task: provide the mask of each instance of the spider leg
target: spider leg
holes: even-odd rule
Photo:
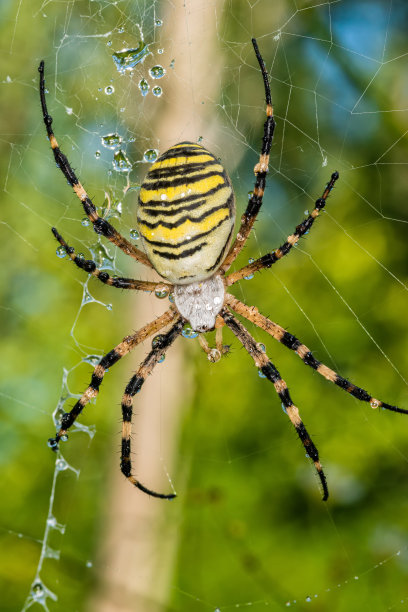
[[[60,428],[55,437],[48,440],[49,445],[55,452],[58,448],[59,442],[63,436],[66,436],[67,432],[81,413],[86,404],[92,399],[98,395],[100,386],[107,370],[128,353],[138,344],[173,321],[178,314],[171,308],[163,314],[133,334],[124,338],[120,344],[106,354],[95,368],[91,378],[91,383],[70,411],[62,416]]]
[[[264,124],[264,132],[259,162],[255,165],[254,170],[256,177],[254,189],[245,211],[241,219],[241,224],[235,240],[230,249],[220,269],[222,271],[227,271],[244,246],[248,238],[258,213],[261,207],[266,183],[266,176],[268,171],[269,157],[274,131],[275,125],[268,74],[256,41],[253,37],[252,42],[257,59],[260,67],[264,82],[267,118]]]
[[[250,307],[238,300],[230,294],[226,294],[226,302],[230,308],[265,331],[285,346],[295,352],[302,360],[307,365],[316,370],[319,374],[356,398],[361,401],[368,402],[373,409],[380,408],[404,414],[408,414],[408,410],[397,407],[381,401],[373,397],[365,390],[355,385],[315,358],[309,348],[293,335],[280,326],[261,314],[255,307]]]
[[[151,373],[154,367],[164,355],[166,351],[173,342],[181,333],[183,327],[184,321],[180,316],[178,319],[166,334],[161,335],[152,349],[126,387],[122,402],[122,416],[123,420],[121,460],[120,466],[123,474],[133,485],[149,495],[160,498],[171,499],[175,497],[175,494],[161,494],[153,491],[147,488],[132,475],[132,470],[130,454],[131,454],[131,426],[133,402],[134,395],[139,392],[148,375]]]
[[[67,158],[62,152],[59,147],[52,128],[53,119],[48,113],[45,95],[44,66],[44,61],[41,61],[38,69],[40,74],[39,89],[44,123],[46,127],[47,133],[57,166],[60,168],[66,179],[82,203],[85,212],[89,219],[93,224],[96,233],[101,234],[121,249],[125,254],[129,255],[141,263],[152,268],[152,265],[145,254],[137,248],[126,239],[107,221],[99,216],[93,203],[87,194],[69,163]]]
[[[250,334],[242,324],[225,308],[221,312],[221,316],[223,317],[226,324],[236,336],[253,359],[255,364],[267,379],[272,382],[285,410],[297,433],[306,451],[307,455],[311,458],[313,462],[320,480],[323,491],[323,501],[326,501],[329,496],[326,478],[319,459],[318,451],[311,439],[300,417],[298,408],[294,405],[290,396],[287,386],[274,365],[269,359],[265,352],[263,352]]]
[[[289,253],[292,247],[296,245],[300,238],[308,232],[324,207],[328,196],[333,188],[335,183],[339,177],[339,173],[334,171],[322,195],[315,203],[315,207],[311,213],[295,228],[295,232],[287,238],[285,242],[276,250],[265,255],[239,270],[227,276],[226,281],[228,287],[240,280],[264,268],[270,268],[275,263]]]
[[[93,260],[87,260],[75,254],[75,249],[69,246],[64,239],[59,233],[56,228],[52,228],[52,232],[67,254],[77,267],[92,275],[105,284],[122,289],[126,289],[148,291],[152,292],[157,290],[159,288],[162,290],[167,289],[169,294],[174,286],[160,281],[159,283],[153,282],[143,281],[127,278],[111,276],[106,272],[99,270]]]

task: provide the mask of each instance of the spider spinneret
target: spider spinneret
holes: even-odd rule
[[[122,289],[148,291],[162,297],[174,292],[174,303],[161,315],[123,340],[103,357],[95,368],[88,387],[70,411],[64,414],[55,437],[49,440],[50,447],[57,451],[60,441],[66,439],[68,431],[89,401],[98,395],[106,371],[140,343],[157,333],[152,348],[126,387],[122,400],[122,426],[121,471],[134,486],[154,497],[172,499],[176,493],[162,494],[147,488],[133,475],[131,461],[131,438],[133,398],[175,339],[182,334],[184,325],[189,322],[209,360],[216,363],[227,350],[222,341],[222,331],[225,324],[242,344],[263,376],[272,383],[284,408],[317,472],[323,491],[323,501],[328,498],[327,481],[319,459],[319,454],[304,425],[297,408],[293,403],[286,384],[260,344],[256,342],[235,314],[253,323],[299,356],[305,364],[348,393],[373,407],[408,414],[407,410],[382,402],[317,360],[302,342],[279,325],[227,292],[228,287],[262,269],[269,268],[283,258],[311,228],[324,207],[339,175],[334,172],[313,209],[301,222],[281,246],[234,272],[226,274],[247,241],[262,204],[275,125],[268,74],[256,41],[251,39],[263,79],[266,105],[266,117],[259,160],[255,167],[255,185],[235,238],[232,243],[235,215],[234,193],[228,175],[216,157],[200,145],[185,141],[174,145],[152,164],[140,190],[137,221],[144,251],[138,249],[118,232],[107,220],[101,217],[60,148],[54,135],[45,97],[44,62],[39,65],[40,78],[39,89],[44,123],[56,163],[80,200],[86,215],[96,231],[141,264],[155,269],[165,281],[155,282],[112,276],[98,268],[95,262],[78,256],[56,229],[52,228],[54,236],[76,266],[108,285]],[[211,349],[203,333],[216,328],[216,347]]]

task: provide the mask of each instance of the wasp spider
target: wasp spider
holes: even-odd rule
[[[133,398],[157,364],[188,322],[199,335],[199,342],[211,361],[217,361],[226,349],[222,343],[222,327],[227,325],[242,344],[261,372],[273,385],[320,479],[324,500],[328,499],[328,487],[317,449],[311,439],[291,398],[287,386],[275,366],[235,315],[239,315],[258,326],[300,357],[305,364],[348,393],[372,406],[407,414],[408,410],[401,409],[376,399],[316,359],[301,341],[270,319],[260,314],[257,308],[245,304],[228,292],[228,288],[240,280],[281,260],[311,228],[322,210],[339,174],[334,172],[312,211],[279,248],[261,257],[238,271],[226,274],[247,241],[262,203],[275,124],[268,75],[256,41],[252,39],[253,46],[263,78],[266,102],[266,118],[259,161],[255,166],[255,185],[237,234],[233,240],[235,213],[234,193],[227,173],[215,156],[198,144],[184,141],[172,147],[153,163],[140,189],[137,220],[143,251],[138,249],[120,234],[106,219],[102,218],[59,147],[52,128],[52,119],[48,112],[45,98],[44,61],[39,66],[40,80],[39,84],[43,118],[56,163],[82,203],[84,210],[95,230],[141,264],[155,269],[166,282],[157,283],[112,276],[98,269],[94,261],[79,257],[56,230],[52,229],[54,236],[77,267],[92,275],[103,283],[117,288],[174,294],[174,302],[166,312],[123,340],[103,357],[94,370],[89,386],[71,410],[63,414],[58,432],[48,443],[55,451],[88,402],[97,395],[106,371],[141,342],[156,333],[151,350],[125,388],[121,406],[123,422],[120,470],[132,484],[151,496],[170,499],[176,495],[158,493],[144,486],[132,473],[131,458],[131,427]],[[216,328],[216,348],[210,348],[203,334]]]

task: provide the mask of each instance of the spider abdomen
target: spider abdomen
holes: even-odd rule
[[[224,258],[231,240],[235,219],[235,209],[234,196],[229,178],[225,170],[216,157],[200,145],[188,142],[182,142],[170,148],[152,165],[141,187],[137,217],[138,227],[144,249],[149,259],[159,274],[174,284],[187,284],[209,278],[218,269]]]

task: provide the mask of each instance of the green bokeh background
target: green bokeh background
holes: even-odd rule
[[[255,34],[270,72],[277,121],[269,181],[255,234],[237,263],[243,264],[281,244],[320,194],[333,169],[342,175],[323,216],[294,252],[270,270],[236,286],[233,293],[290,330],[312,349],[317,357],[381,399],[408,409],[407,193],[408,11],[405,2],[332,2],[313,7],[311,2],[265,1],[255,3],[233,0],[211,5],[221,69],[217,97],[197,104],[197,110],[217,119],[221,128],[216,142],[206,143],[205,134],[189,134],[221,156],[236,189],[239,215],[251,189],[264,117],[261,83],[249,40]],[[286,382],[319,449],[332,496],[322,504],[317,479],[269,383],[259,378],[251,360],[227,331],[225,341],[232,344],[231,354],[216,365],[209,364],[194,342],[183,340],[185,378],[177,381],[184,417],[172,479],[180,497],[165,509],[164,523],[174,525],[177,544],[167,605],[156,603],[154,588],[148,601],[130,597],[127,609],[113,603],[109,609],[207,611],[236,609],[281,610],[288,601],[296,610],[402,610],[408,599],[408,420],[404,416],[372,410],[325,381],[262,332],[249,326],[257,341],[263,342]],[[146,42],[160,48],[160,33],[153,21],[177,19],[170,2],[106,2],[3,3],[1,7],[1,183],[2,189],[1,256],[1,459],[0,574],[1,610],[22,610],[36,572],[51,490],[54,458],[44,442],[52,432],[51,414],[60,397],[63,368],[72,369],[68,380],[71,393],[80,393],[87,383],[91,366],[79,363],[86,354],[106,352],[133,327],[137,298],[90,282],[89,290],[96,299],[113,305],[111,311],[93,302],[80,310],[84,277],[71,264],[56,257],[50,227],[55,224],[87,256],[96,236],[81,224],[81,207],[56,169],[44,135],[37,92],[37,66],[41,57],[47,60],[50,111],[57,122],[58,139],[97,203],[103,202],[106,191],[117,198],[125,180],[111,171],[110,151],[95,159],[102,134],[120,128],[136,140],[127,144],[129,158],[140,161],[144,150],[156,147],[155,118],[169,106],[165,85],[178,77],[165,53],[162,64],[168,67],[163,96],[153,105],[152,96],[131,98],[129,86],[114,73],[108,41],[137,40],[140,25]],[[59,598],[48,602],[50,610],[89,610],[91,595],[100,587],[101,575],[91,565],[104,538],[104,511],[112,492],[105,474],[118,463],[119,399],[130,372],[123,363],[107,377],[96,410],[92,406],[82,421],[96,426],[95,438],[73,434],[65,456],[81,474],[77,480],[69,470],[58,477],[54,514],[67,531],[51,533],[50,546],[60,552],[60,558],[46,560],[40,577]],[[135,221],[129,195],[122,202],[123,215],[113,222],[127,236]],[[114,263],[120,274],[138,275],[119,253]],[[146,166],[136,162],[130,177],[134,187],[142,179]],[[114,77],[117,95],[108,97],[97,91]],[[185,20],[200,19],[195,3],[185,5]],[[166,378],[159,376],[165,410]],[[158,525],[157,556],[162,544]],[[70,333],[79,312],[74,337]]]

